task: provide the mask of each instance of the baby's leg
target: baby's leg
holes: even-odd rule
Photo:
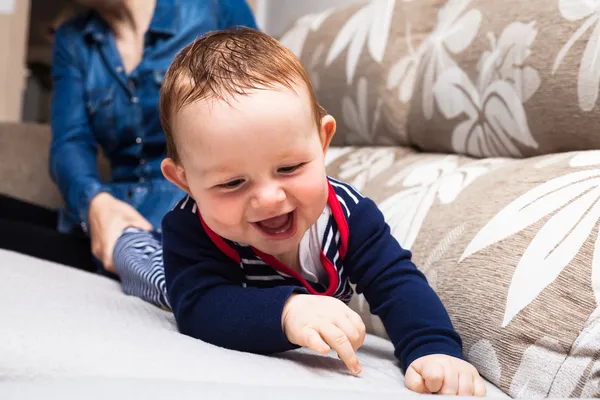
[[[127,228],[118,240],[116,244],[113,256],[115,267],[120,277],[123,290],[126,294],[138,297],[164,309],[171,309],[167,296],[160,234],[153,232],[148,232],[133,228]]]

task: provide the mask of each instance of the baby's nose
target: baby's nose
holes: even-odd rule
[[[278,205],[283,202],[286,198],[286,194],[282,187],[278,185],[265,185],[258,189],[253,199],[253,204],[252,204],[254,208],[270,208]]]

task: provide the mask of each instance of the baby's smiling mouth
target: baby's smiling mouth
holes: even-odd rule
[[[293,236],[296,230],[296,209],[294,211],[284,214],[267,219],[255,222],[253,224],[263,235],[270,239],[286,239]]]

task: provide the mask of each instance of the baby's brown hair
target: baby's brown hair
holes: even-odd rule
[[[307,72],[296,56],[288,49],[273,38],[259,31],[249,28],[239,27],[233,29],[214,31],[201,36],[184,48],[176,55],[165,76],[160,93],[160,113],[161,123],[166,135],[167,154],[175,163],[179,162],[179,156],[176,146],[171,125],[172,117],[184,107],[194,102],[217,98],[228,102],[232,95],[244,95],[254,90],[283,86],[294,91],[294,84],[304,84],[308,90],[312,110],[317,126],[320,127],[322,117],[326,115],[326,111],[318,103]]]

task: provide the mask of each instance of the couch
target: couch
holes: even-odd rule
[[[264,400],[273,398],[362,399],[366,396],[387,399],[418,397],[404,388],[402,375],[393,356],[393,349],[388,340],[370,334],[359,354],[364,370],[359,378],[350,375],[334,353],[324,356],[301,350],[270,357],[225,350],[179,334],[172,314],[133,297],[123,295],[119,283],[104,277],[0,249],[0,285],[5,301],[0,302],[0,314],[6,323],[0,343],[0,399],[34,399],[42,397],[58,397],[67,399],[134,398],[160,399],[170,396],[180,399],[204,398],[217,399],[243,398]],[[0,166],[0,191],[48,207],[60,207],[62,200],[47,171],[50,130],[48,126],[31,124],[0,124],[0,147],[2,155]],[[489,382],[488,392],[491,398],[509,397]]]
[[[378,203],[401,246],[411,250],[415,261],[442,300],[464,342],[464,354],[489,382],[489,397],[600,397],[600,237],[597,232],[600,214],[600,115],[597,104],[600,74],[597,52],[600,35],[600,7],[586,0],[504,0],[376,0],[302,17],[279,39],[306,64],[321,104],[338,120],[338,131],[327,157],[328,174],[352,184]],[[380,320],[370,314],[364,298],[355,295],[352,304],[368,325],[369,335],[359,356],[366,368],[359,379],[348,375],[334,355],[318,356],[302,350],[266,357],[223,350],[178,334],[171,314],[122,294],[118,284],[105,278],[0,250],[0,271],[5,301],[0,306],[7,325],[0,346],[2,378],[13,382],[4,388],[11,393],[35,394],[42,390],[113,395],[131,391],[157,397],[168,393],[257,398],[308,395],[319,398],[416,396],[405,389]],[[0,130],[0,191],[52,207],[62,203],[47,174],[48,127],[33,125],[1,125]]]

